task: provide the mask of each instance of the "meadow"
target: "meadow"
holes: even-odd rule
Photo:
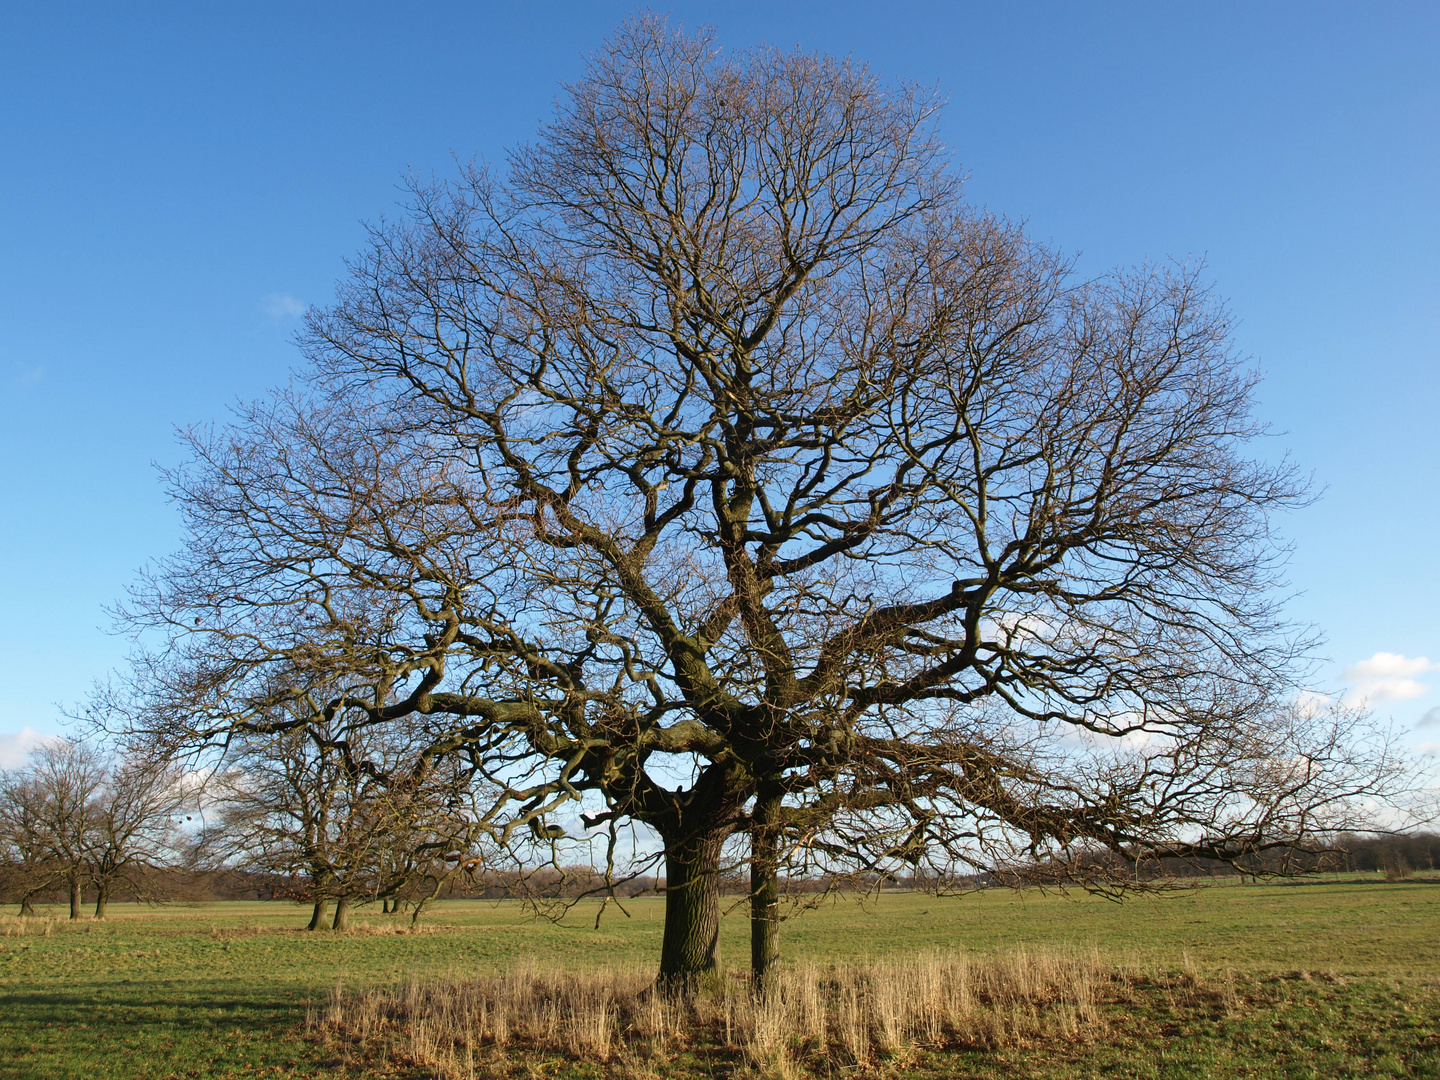
[[[1088,1019],[947,1046],[919,1046],[847,1064],[790,1062],[782,1074],[1020,1077],[1440,1077],[1440,882],[1370,880],[1218,886],[1116,903],[1092,896],[990,891],[955,897],[886,893],[868,903],[838,900],[787,921],[781,935],[786,958],[819,971],[832,961],[877,965],[867,979],[925,958],[960,957],[978,973],[1017,956],[1085,968]],[[560,922],[542,921],[512,902],[452,901],[437,904],[413,934],[407,919],[362,909],[349,932],[305,933],[306,910],[283,903],[224,903],[156,908],[116,905],[105,922],[68,923],[49,910],[32,919],[0,918],[0,1077],[32,1080],[87,1077],[420,1077],[436,1073],[402,1038],[359,1038],[353,1025],[324,1023],[371,993],[403,999],[406,987],[439,987],[520,970],[557,985],[620,971],[637,986],[659,952],[662,903],[640,898],[607,911],[596,928],[596,905],[580,905]],[[494,1047],[466,1064],[477,1076],[758,1076],[765,1064],[717,1039],[677,1043],[665,1053],[574,1054],[542,1045]],[[735,909],[723,921],[722,957],[738,970],[748,957],[745,912]]]

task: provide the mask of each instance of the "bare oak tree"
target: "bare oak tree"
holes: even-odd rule
[[[18,838],[17,847],[31,858],[35,871],[34,884],[40,888],[53,884],[63,884],[68,894],[70,919],[80,919],[92,843],[96,801],[102,792],[106,778],[106,763],[95,748],[82,742],[58,741],[43,744],[32,751],[27,766],[7,777],[1,801],[6,828]],[[22,901],[22,910],[35,890],[30,890]]]
[[[0,854],[4,867],[3,885],[7,901],[19,902],[21,916],[33,915],[35,898],[65,882],[67,866],[56,855],[49,828],[49,801],[40,785],[22,769],[0,775]],[[72,905],[72,915],[78,918],[80,904],[78,900]]]
[[[156,898],[153,873],[174,855],[175,818],[185,797],[173,768],[139,755],[113,756],[85,742],[61,740],[34,749],[26,766],[4,776],[0,786],[0,837],[14,862],[20,879],[16,886],[23,912],[31,910],[33,897],[61,885],[69,895],[70,919],[80,919],[85,887],[96,889],[95,919],[104,919],[109,899],[119,887],[140,898]]]
[[[135,753],[108,760],[104,780],[90,807],[86,861],[87,878],[96,891],[95,919],[104,919],[110,899],[121,888],[137,899],[152,901],[163,898],[156,871],[174,862],[179,844],[178,818],[190,797],[177,770],[167,762]]]
[[[308,930],[326,928],[329,905],[335,902],[333,929],[345,929],[352,900],[365,892],[367,873],[379,847],[364,806],[375,781],[346,766],[343,754],[320,730],[289,731],[260,738],[234,738],[221,768],[207,788],[216,819],[201,838],[206,855],[223,863],[278,874],[297,883],[291,895],[314,905]]]
[[[332,929],[345,930],[352,907],[373,900],[405,900],[413,906],[412,921],[449,880],[476,860],[485,829],[479,815],[472,814],[472,781],[468,770],[455,760],[423,754],[427,739],[411,737],[405,724],[377,730],[363,723],[348,723],[344,709],[323,720],[318,704],[297,713],[294,702],[249,730],[234,731],[206,792],[214,822],[198,840],[205,857],[218,863],[275,873],[296,882],[291,894],[314,905],[308,929],[322,929],[330,903],[335,903]]]
[[[126,618],[169,638],[139,669],[145,707],[134,727],[172,746],[195,746],[273,727],[275,709],[311,701],[286,723],[297,730],[348,711],[375,728],[406,721],[428,755],[462,755],[496,794],[484,815],[496,842],[561,840],[572,812],[611,843],[625,823],[646,824],[662,841],[667,889],[661,979],[684,985],[715,970],[721,848],[736,834],[751,835],[757,980],[775,957],[776,868],[798,856],[873,865],[925,857],[988,865],[997,850],[1231,853],[1295,839],[1352,796],[1384,787],[1388,759],[1312,718],[1281,718],[1305,647],[1281,620],[1272,511],[1304,500],[1294,469],[1250,457],[1252,376],[1233,352],[1226,315],[1190,268],[1146,269],[1079,281],[1067,260],[1007,221],[967,205],[933,128],[936,97],[918,86],[885,87],[854,61],[765,49],[732,54],[647,16],[625,25],[596,56],[534,143],[514,150],[503,173],[473,166],[455,183],[415,184],[411,210],[375,230],[335,303],[307,319],[308,388],[249,407],[226,430],[192,432],[193,463],[169,477],[192,539],[137,589]]]

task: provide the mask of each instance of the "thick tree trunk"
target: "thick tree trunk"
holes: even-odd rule
[[[95,920],[105,920],[108,903],[108,891],[105,886],[101,886],[98,891],[94,916]]]
[[[702,985],[716,983],[718,976],[719,886],[719,862],[721,849],[729,833],[712,831],[667,842],[666,867],[665,918],[659,977],[660,984],[669,992],[689,992]]]
[[[315,901],[312,917],[307,927],[307,930],[314,931],[319,929],[324,925],[328,900],[324,898],[320,898]]]
[[[339,931],[344,930],[348,927],[349,904],[349,897],[342,896],[337,901],[332,929]]]
[[[779,902],[778,871],[780,832],[778,824],[782,795],[776,786],[762,785],[758,794],[752,817],[750,874],[751,882],[751,964],[753,992],[758,995],[764,992],[768,976],[778,959]]]
[[[70,891],[70,920],[77,920],[81,919],[81,910],[83,903],[81,880],[77,872],[71,876],[69,881]]]
[[[30,917],[34,916],[33,896],[25,895],[20,902],[20,917]]]

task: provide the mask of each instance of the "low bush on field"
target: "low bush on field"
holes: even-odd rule
[[[543,973],[529,966],[497,977],[458,982],[414,982],[396,989],[333,993],[327,1006],[312,1013],[310,1024],[320,1032],[429,1068],[448,1080],[501,1071],[513,1055],[558,1054],[582,1061],[619,1065],[658,1064],[672,1056],[706,1050],[777,1076],[795,1075],[815,1067],[846,1068],[902,1060],[919,1049],[1000,1047],[1038,1038],[1091,1036],[1103,1026],[1097,1005],[1098,989],[1113,977],[1096,959],[1053,953],[1020,952],[983,961],[955,955],[860,964],[799,964],[781,970],[763,995],[753,995],[748,980],[731,977],[712,989],[684,997],[668,997],[653,990],[653,972],[641,968],[588,974]]]

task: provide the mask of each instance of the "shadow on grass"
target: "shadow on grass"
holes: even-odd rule
[[[59,1080],[172,1076],[210,1079],[265,1072],[277,1077],[326,1075],[320,1049],[300,1034],[306,1006],[305,999],[229,993],[182,992],[161,982],[137,982],[76,991],[34,990],[0,994],[0,1078],[7,1080]]]

